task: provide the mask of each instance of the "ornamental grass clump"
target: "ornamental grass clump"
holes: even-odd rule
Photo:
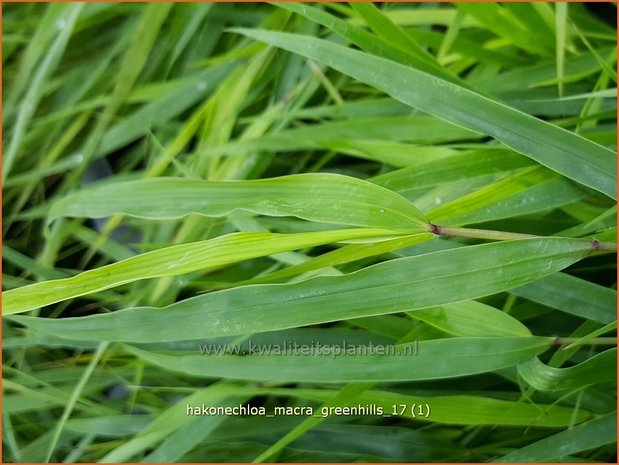
[[[133,3],[4,4],[3,33],[3,424],[5,462],[612,462],[616,461],[616,253],[617,249],[616,48],[615,5],[570,3],[377,3]]]

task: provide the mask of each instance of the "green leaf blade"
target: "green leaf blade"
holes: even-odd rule
[[[219,377],[259,381],[338,383],[343,382],[380,381],[412,381],[450,378],[481,373],[508,367],[544,351],[550,346],[552,339],[540,337],[498,338],[452,338],[418,342],[417,353],[394,355],[346,355],[336,356],[325,354],[313,355],[262,355],[250,354],[246,356],[226,355],[169,355],[150,352],[128,346],[127,350],[148,362],[161,367],[193,376],[208,377]],[[405,351],[407,345],[398,345],[397,349]]]
[[[534,388],[541,391],[566,390],[577,390],[589,385],[614,381],[617,377],[617,349],[615,348],[600,353],[577,365],[567,368],[556,368],[546,365],[536,358],[519,365],[518,371],[525,381]]]
[[[613,412],[541,440],[498,458],[497,461],[504,463],[561,461],[563,457],[586,450],[615,442],[617,438],[617,412]]]
[[[248,286],[202,295],[170,305],[163,310],[151,307],[141,307],[80,318],[49,319],[15,316],[11,318],[37,331],[69,338],[140,342],[174,341],[181,337],[187,339],[249,334],[366,316],[400,312],[472,299],[508,290],[565,268],[590,253],[592,245],[587,241],[551,238],[502,242],[454,249],[385,262],[348,275],[332,277],[322,276],[291,284],[272,284]],[[149,318],[154,312],[158,319]]]
[[[394,98],[430,114],[455,124],[493,137],[506,145],[557,172],[605,194],[613,199],[617,198],[616,154],[609,150],[580,136],[538,119],[464,88],[422,72],[385,59],[349,49],[326,41],[304,36],[269,31],[235,28],[234,32],[304,56],[317,61],[383,91]]]
[[[401,196],[374,184],[351,177],[325,173],[283,176],[276,178],[251,181],[197,181],[178,178],[163,178],[115,183],[68,195],[55,204],[50,211],[50,220],[65,216],[98,218],[120,213],[150,219],[162,219],[179,218],[194,213],[215,217],[225,216],[237,209],[270,216],[294,216],[308,220],[321,222],[408,231],[423,230],[428,221],[423,214]]]
[[[209,240],[172,246],[139,255],[108,265],[81,273],[73,277],[46,281],[10,290],[3,293],[3,316],[30,310],[71,298],[77,297],[143,279],[176,276],[204,269],[216,267],[249,259],[306,247],[321,245],[340,240],[348,240],[359,238],[390,236],[395,234],[391,231],[366,228],[360,228],[284,235],[268,233],[235,233]]]

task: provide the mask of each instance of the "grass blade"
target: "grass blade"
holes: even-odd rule
[[[544,351],[551,346],[552,338],[532,337],[505,337],[501,338],[451,338],[417,342],[417,354],[405,352],[413,346],[404,344],[396,346],[403,353],[394,355],[341,355],[336,357],[327,353],[316,355],[255,355],[247,356],[225,355],[169,355],[151,352],[128,346],[127,350],[148,362],[167,369],[193,376],[215,377],[261,381],[338,383],[343,382],[386,381],[411,381],[452,378],[501,369],[512,366]]]
[[[179,409],[179,405],[173,405],[159,415],[133,438],[106,454],[100,461],[104,463],[127,462],[133,457],[164,442],[166,438],[188,424],[196,425],[196,420],[200,420],[204,428],[208,430],[215,428],[222,422],[223,418],[215,416],[211,417],[207,420],[197,417],[187,415],[186,410],[182,404]],[[210,405],[224,405],[233,404],[228,394],[221,391],[218,385],[200,389],[182,400],[189,405],[206,403]]]
[[[19,152],[25,134],[32,117],[43,95],[45,82],[57,66],[66,48],[76,21],[84,6],[83,2],[66,5],[63,9],[64,18],[59,18],[56,24],[61,24],[62,28],[35,73],[20,106],[15,125],[8,147],[4,154],[2,166],[2,178],[3,184],[12,169]]]
[[[574,413],[572,408],[556,405],[536,404],[498,399],[490,397],[469,395],[436,395],[408,394],[379,390],[372,390],[365,392],[350,400],[352,403],[371,404],[381,406],[388,412],[392,412],[393,406],[398,405],[426,404],[431,405],[432,411],[428,418],[418,416],[413,417],[410,411],[405,412],[404,417],[421,421],[429,421],[435,423],[473,425],[498,425],[525,426],[534,425],[538,427],[557,427],[569,425],[573,420]],[[324,401],[333,397],[337,392],[329,389],[283,388],[254,388],[249,391],[257,395],[268,394],[289,396]],[[576,416],[576,422],[580,423],[591,418],[591,413],[581,410]],[[243,388],[246,393],[248,388]]]
[[[260,463],[265,461],[282,450],[285,446],[301,436],[305,433],[324,420],[324,418],[312,416],[304,420],[258,456],[253,462]],[[336,395],[323,404],[323,407],[338,406],[343,404],[350,398],[368,389],[372,385],[363,383],[355,383],[346,386]]]
[[[285,33],[235,28],[234,32],[304,56],[324,64],[380,90],[395,98],[420,110],[455,124],[493,137],[515,150],[567,177],[599,191],[614,199],[617,197],[616,153],[577,135],[451,83],[412,68],[323,40]]]
[[[83,372],[77,384],[73,390],[70,398],[63,411],[62,415],[59,420],[54,431],[44,462],[50,462],[52,455],[67,421],[92,374],[95,368],[104,354],[110,344],[106,342],[101,342],[91,359],[87,367]]]
[[[479,337],[498,336],[526,336],[531,334],[527,327],[519,321],[508,314],[486,304],[471,300],[427,309],[421,309],[410,313],[411,317],[425,322],[445,332],[458,336]]]
[[[134,32],[131,42],[124,56],[111,97],[95,127],[86,141],[82,150],[84,161],[67,179],[66,183],[69,188],[74,186],[83,176],[95,155],[96,151],[113,119],[128,97],[147,61],[157,37],[158,33],[174,4],[168,3],[155,4],[151,3],[147,5]]]
[[[617,414],[614,412],[601,417],[579,425],[524,447],[497,459],[496,462],[510,463],[527,462],[536,463],[543,462],[560,461],[566,456],[616,442],[617,438]]]
[[[41,282],[3,292],[3,316],[23,312],[64,300],[88,294],[138,280],[144,279],[179,275],[271,254],[329,243],[336,241],[381,236],[393,236],[392,230],[360,229],[330,231],[284,235],[268,233],[235,233],[209,240],[172,246],[139,255],[108,265],[81,273],[73,277]]]
[[[555,368],[546,365],[536,358],[520,364],[518,368],[518,372],[528,384],[537,390],[543,391],[564,390],[575,390],[589,385],[614,381],[617,377],[617,349],[611,349],[596,355],[577,365],[567,368]]]
[[[50,212],[50,220],[65,216],[80,217],[104,217],[119,213],[151,219],[163,219],[178,218],[194,213],[215,217],[224,216],[238,209],[260,214],[274,216],[294,216],[312,221],[399,230],[414,232],[424,230],[427,220],[424,215],[402,197],[388,190],[359,179],[335,174],[302,174],[255,181],[195,181],[177,178],[161,178],[110,184],[94,189],[68,195],[53,206]],[[107,202],[101,202],[100,198],[107,198]]]
[[[458,82],[457,78],[438,65],[431,55],[427,54],[415,41],[412,37],[406,36],[387,16],[376,10],[367,12],[368,7],[361,7],[370,17],[378,20],[380,31],[387,30],[390,36],[395,31],[401,41],[402,35],[408,37],[403,44],[394,43],[381,34],[375,35],[350,22],[346,21],[320,9],[306,4],[293,2],[275,3],[279,8],[291,11],[328,28],[352,43],[369,53],[387,58],[406,65],[413,65],[433,75],[437,75],[449,80]],[[373,20],[371,24],[377,24]]]
[[[555,4],[556,12],[556,28],[557,32],[556,37],[556,65],[557,71],[558,91],[559,97],[563,97],[564,85],[563,80],[566,42],[568,19],[568,8],[569,4],[565,2],[558,2]]]
[[[38,331],[78,340],[107,340],[133,342],[175,341],[181,336],[186,339],[248,334],[352,318],[424,308],[477,298],[510,289],[563,269],[587,255],[592,249],[589,241],[549,238],[540,238],[487,244],[443,251],[385,262],[345,276],[312,278],[298,283],[248,286],[199,296],[168,306],[164,311],[151,307],[134,308],[122,311],[79,318],[52,319],[16,316],[10,318]],[[258,307],[261,312],[261,319],[253,318]],[[281,306],[285,303],[287,311],[282,313]],[[157,319],[149,318],[155,311]]]
[[[557,273],[511,291],[514,294],[564,312],[602,323],[609,323],[616,320],[617,296],[616,290],[603,287],[599,285],[564,273]]]

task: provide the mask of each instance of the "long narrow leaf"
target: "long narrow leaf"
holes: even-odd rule
[[[146,361],[167,369],[194,376],[284,382],[300,381],[332,383],[362,381],[393,381],[443,379],[486,372],[512,366],[546,350],[551,344],[552,338],[531,337],[501,338],[452,338],[418,342],[417,354],[375,355],[348,355],[334,356],[329,354],[309,355],[260,355],[250,354],[245,356],[227,355],[165,355],[127,346],[127,350]],[[399,345],[397,349],[405,351],[405,345]]]
[[[217,217],[226,215],[238,209],[271,216],[294,216],[312,221],[409,231],[422,230],[427,221],[424,215],[402,197],[386,189],[356,178],[333,174],[302,174],[255,181],[199,181],[177,178],[161,178],[110,184],[68,195],[53,206],[50,212],[50,220],[64,216],[100,218],[120,213],[150,219],[162,219],[179,218],[194,213]]]
[[[424,404],[430,405],[431,409],[429,417],[412,416],[411,410],[407,409],[402,416],[416,420],[450,424],[479,425],[533,425],[541,427],[550,427],[567,426],[574,418],[573,408],[555,405],[535,404],[470,395],[431,395],[407,394],[378,390],[371,390],[362,393],[350,401],[355,404],[372,404],[383,407],[387,413],[393,413],[393,406],[403,405]],[[337,392],[328,389],[284,388],[230,388],[233,392],[240,391],[251,392],[257,395],[265,394],[282,395],[322,401],[332,398]],[[591,413],[581,410],[575,416],[576,422],[581,422],[591,418]]]
[[[88,294],[119,285],[143,279],[178,275],[295,249],[325,244],[336,241],[384,235],[394,235],[392,231],[360,228],[284,235],[268,233],[236,233],[209,240],[172,246],[139,255],[68,278],[46,281],[10,290],[3,294],[3,314],[7,315],[27,311],[64,300]]]
[[[476,301],[472,300],[426,309],[422,309],[411,312],[411,316],[438,328],[445,332],[459,336],[526,336],[531,334],[527,327],[510,315],[495,308]]]
[[[270,31],[235,28],[234,32],[304,56],[317,61],[385,92],[393,97],[418,109],[463,127],[492,136],[509,147],[566,176],[616,199],[617,180],[616,169],[616,154],[609,150],[577,135],[446,81],[409,67],[378,57],[344,47],[327,41],[309,37]]]
[[[559,390],[571,390],[594,384],[614,381],[617,377],[617,349],[609,349],[577,365],[567,368],[555,368],[546,365],[536,358],[518,365],[518,371],[528,384],[538,390],[546,391]]]
[[[599,446],[616,442],[617,438],[617,413],[613,412],[541,440],[517,450],[497,459],[498,462],[517,463],[527,462],[534,463],[555,461],[559,462],[568,455],[595,448]]]
[[[312,278],[295,284],[272,284],[249,286],[199,296],[170,305],[163,310],[151,307],[142,307],[78,318],[53,319],[15,316],[11,318],[40,332],[81,340],[107,340],[133,342],[153,342],[248,334],[339,320],[424,308],[477,298],[510,289],[563,269],[587,255],[593,249],[588,241],[553,238],[542,238],[486,244],[443,251],[385,262],[345,276]]]
[[[617,291],[564,273],[558,273],[513,290],[514,294],[544,305],[584,318],[604,323],[609,323],[617,319],[616,309],[617,305]]]

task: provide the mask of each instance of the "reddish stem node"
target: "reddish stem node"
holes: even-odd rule
[[[431,223],[429,224],[430,228],[430,232],[436,235],[440,235],[439,236],[443,235],[442,232],[442,228],[439,226]]]

